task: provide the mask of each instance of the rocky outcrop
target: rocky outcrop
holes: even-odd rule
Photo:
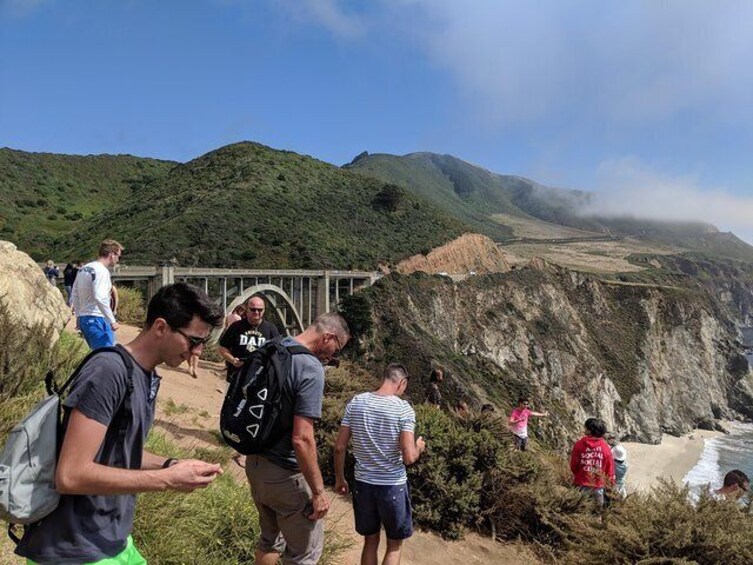
[[[452,400],[463,397],[478,405],[489,401],[508,411],[520,391],[529,393],[537,405],[551,410],[553,418],[537,427],[552,443],[563,445],[579,432],[586,417],[599,416],[623,437],[646,442],[659,442],[662,432],[676,434],[685,433],[700,423],[719,418],[753,417],[753,380],[732,320],[721,317],[714,298],[703,290],[603,281],[537,261],[532,266],[507,273],[473,277],[455,285],[446,278],[421,275],[386,277],[370,290],[374,311],[374,331],[370,345],[374,361],[400,360],[407,363],[413,376],[410,393],[419,401],[432,363],[447,367],[446,393]]]
[[[488,237],[478,234],[467,233],[443,246],[433,249],[427,255],[417,254],[401,262],[395,267],[396,271],[402,274],[408,274],[419,271],[430,273],[465,274],[472,273],[506,272],[510,270],[510,265],[504,252]]]
[[[52,328],[56,337],[70,317],[71,313],[67,307],[60,291],[49,283],[38,265],[25,253],[18,250],[14,244],[6,241],[0,241],[0,301],[8,310],[15,321],[25,327],[30,328],[40,325]]]

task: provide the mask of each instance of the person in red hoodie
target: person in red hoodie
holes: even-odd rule
[[[607,428],[603,420],[596,418],[589,418],[585,423],[586,435],[580,439],[574,444],[571,455],[570,466],[573,476],[573,484],[583,492],[588,493],[597,503],[601,508],[604,504],[604,495],[605,487],[611,487],[614,483],[615,479],[614,462],[611,448],[603,438]]]

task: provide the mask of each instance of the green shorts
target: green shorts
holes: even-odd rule
[[[81,565],[147,565],[147,561],[143,557],[138,551],[134,544],[131,536],[128,536],[126,548],[120,553],[118,555],[93,562],[87,563]],[[36,563],[30,560],[27,560],[27,565],[37,565]]]

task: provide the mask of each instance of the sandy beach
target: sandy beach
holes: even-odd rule
[[[663,435],[661,443],[657,445],[653,445],[629,442],[621,443],[628,450],[628,460],[629,468],[627,476],[628,491],[647,490],[651,488],[660,477],[673,479],[676,483],[680,484],[685,476],[696,464],[699,460],[704,447],[704,440],[725,435],[721,432],[701,430],[696,430],[681,437]]]

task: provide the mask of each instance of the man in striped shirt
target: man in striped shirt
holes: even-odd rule
[[[406,367],[394,363],[387,366],[379,390],[357,395],[347,404],[335,448],[336,492],[346,496],[349,488],[344,475],[345,453],[352,437],[356,462],[353,496],[356,531],[365,538],[361,558],[361,565],[376,565],[378,561],[378,548],[380,540],[380,528],[384,526],[387,539],[387,550],[383,561],[383,565],[395,565],[400,562],[402,542],[413,534],[410,497],[405,466],[415,463],[426,447],[423,438],[414,439],[415,413],[411,406],[399,397],[405,392],[409,378]]]

